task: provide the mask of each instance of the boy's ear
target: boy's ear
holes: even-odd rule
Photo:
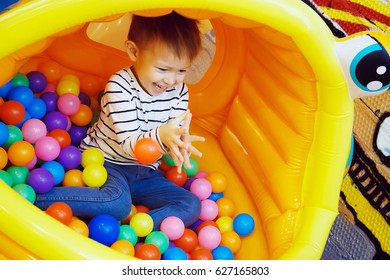
[[[126,49],[129,56],[131,60],[135,62],[137,58],[138,53],[138,49],[136,45],[133,41],[127,40],[125,43]]]

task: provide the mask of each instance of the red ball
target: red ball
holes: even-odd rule
[[[178,173],[177,167],[171,167],[166,171],[165,176],[166,178],[174,183],[179,186],[184,186],[187,181],[187,177],[188,178],[186,173],[183,169],[181,172],[182,173]]]
[[[139,140],[138,140],[134,148],[134,154],[136,158],[140,163],[145,164],[152,164],[156,162],[161,156],[160,147],[158,143],[154,140],[150,138],[143,138]]]
[[[63,202],[56,202],[52,204],[46,209],[46,213],[62,223],[66,225],[70,224],[72,220],[73,214],[71,207],[67,204]]]
[[[55,129],[51,131],[46,135],[55,139],[60,145],[60,147],[61,149],[71,144],[71,137],[67,130],[61,129]]]
[[[187,253],[189,253],[193,251],[199,244],[198,241],[198,237],[196,233],[193,230],[186,228],[184,231],[183,235],[178,239],[174,241],[174,244],[178,247],[182,249]]]
[[[161,255],[160,251],[156,245],[149,243],[145,243],[136,248],[135,253],[135,257],[144,260],[159,260],[161,259]]]
[[[210,250],[208,249],[202,248],[200,248],[195,250],[190,253],[190,260],[213,260],[213,256]]]
[[[26,112],[24,107],[20,102],[12,100],[8,100],[1,105],[0,116],[1,120],[5,123],[9,125],[14,125],[18,124],[23,121],[23,120],[25,116]]]

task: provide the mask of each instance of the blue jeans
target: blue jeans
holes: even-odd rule
[[[176,216],[180,218],[187,227],[199,219],[201,205],[199,199],[195,195],[165,178],[161,172],[147,167],[134,165],[117,165],[109,162],[105,162],[105,166],[108,176],[106,183],[101,188],[81,187],[55,187],[47,193],[41,194],[37,194],[36,206],[44,210],[56,201],[66,202],[72,209],[74,216],[88,219],[100,214],[109,214],[120,220],[126,218],[130,212],[132,204],[146,206],[151,210],[147,213],[153,218],[154,224],[154,230],[158,230],[163,219],[169,216]]]

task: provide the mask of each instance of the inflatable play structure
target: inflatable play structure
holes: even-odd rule
[[[190,85],[190,105],[194,118],[191,128],[192,133],[205,136],[207,140],[196,145],[203,153],[203,157],[198,159],[201,170],[222,172],[229,180],[225,195],[234,199],[237,211],[251,213],[256,226],[252,234],[244,238],[235,259],[320,259],[332,224],[337,214],[340,189],[350,153],[354,107],[353,99],[382,93],[389,88],[389,57],[385,49],[390,46],[388,37],[380,33],[369,35],[365,33],[337,40],[319,15],[300,0],[236,1],[190,0],[123,0],[109,1],[32,0],[18,2],[0,13],[0,85],[6,84],[17,72],[27,73],[52,63],[58,66],[47,79],[54,83],[58,73],[77,75],[88,95],[96,95],[103,87],[109,75],[129,64],[127,55],[116,47],[91,39],[91,25],[99,37],[110,30],[109,43],[119,45],[124,41],[123,33],[114,31],[122,29],[125,15],[137,14],[151,16],[166,14],[173,10],[185,16],[209,22],[215,34],[216,46],[212,63],[202,79]],[[0,181],[0,259],[124,259],[126,256],[81,235],[48,216]],[[95,27],[105,23],[104,28]]]

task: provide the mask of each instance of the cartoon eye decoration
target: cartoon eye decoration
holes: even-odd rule
[[[390,112],[385,112],[379,119],[374,132],[373,142],[373,146],[374,150],[381,160],[381,162],[387,166],[388,167],[390,167]]]
[[[390,88],[390,55],[380,42],[368,34],[363,34],[365,35],[356,36],[340,42],[336,44],[336,51],[346,79],[351,98],[358,98],[378,95],[384,92]]]

